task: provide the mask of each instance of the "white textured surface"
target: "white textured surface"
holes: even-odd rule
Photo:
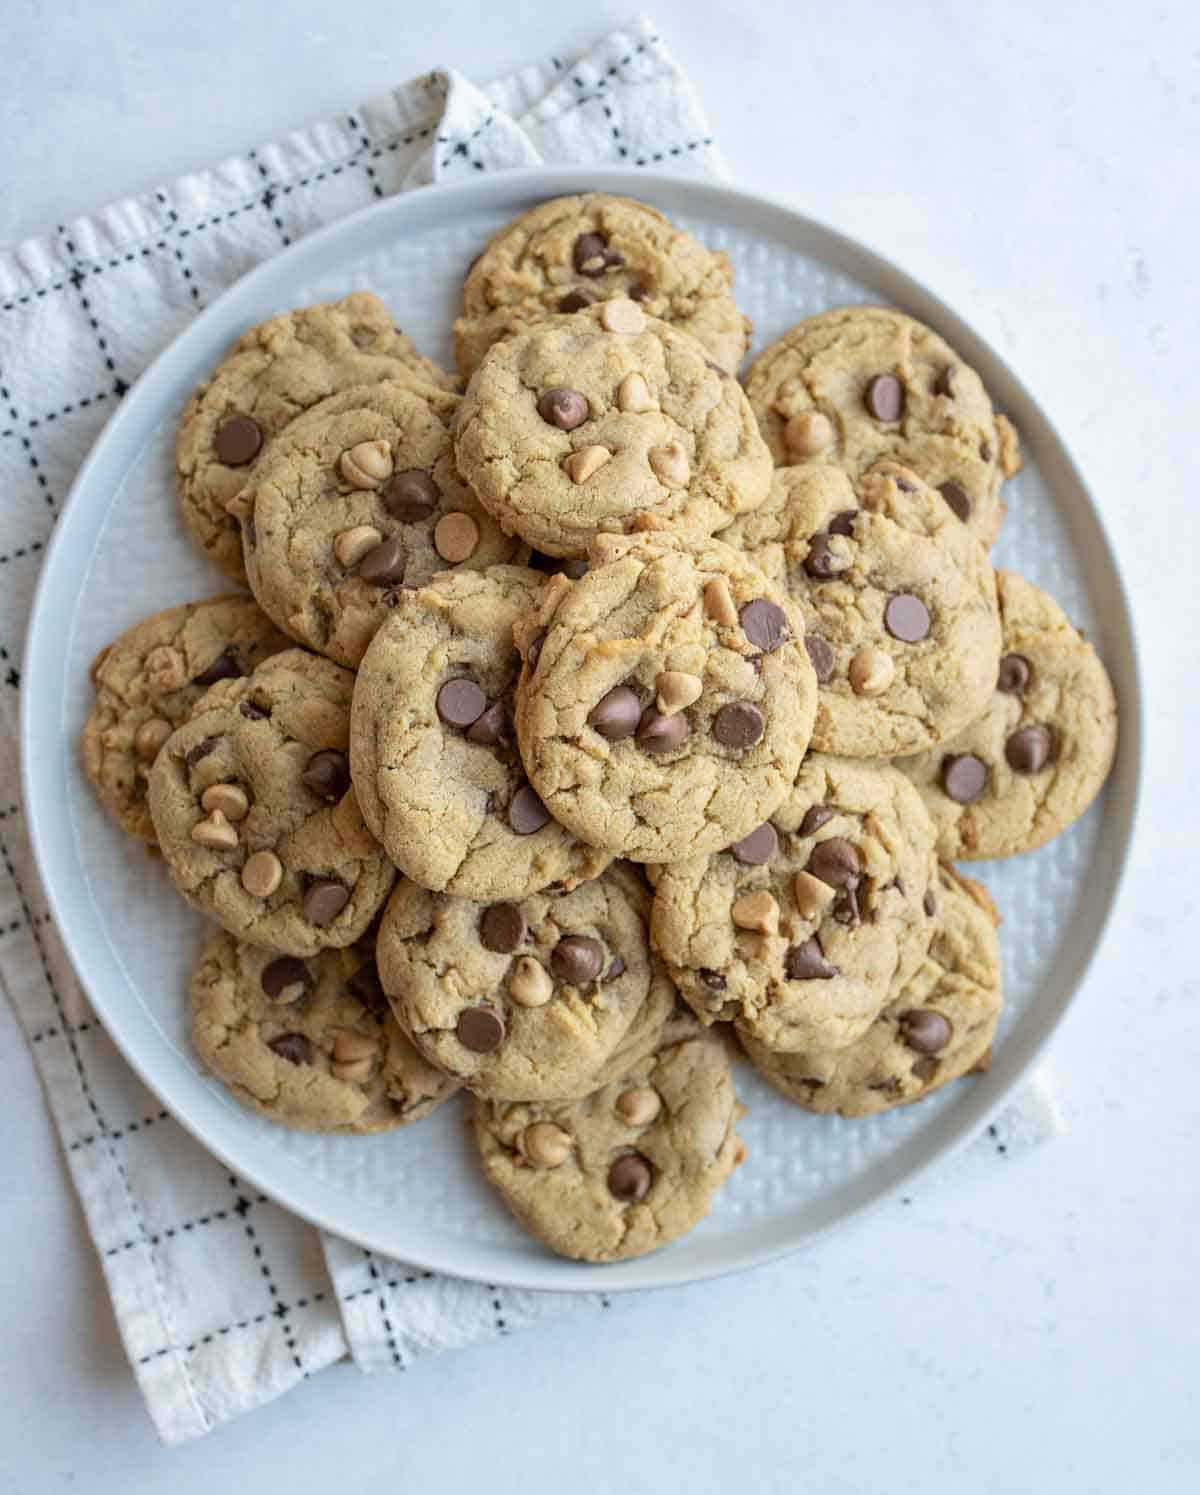
[[[778,1266],[691,1292],[657,1294],[584,1331],[570,1324],[429,1364],[397,1386],[334,1373],[215,1438],[168,1456],[157,1448],[123,1361],[22,1040],[0,1003],[0,1084],[7,1101],[0,1179],[6,1221],[5,1394],[0,1401],[0,1490],[206,1493],[222,1486],[318,1492],[391,1480],[429,1491],[796,1491],[857,1495],[919,1475],[924,1491],[1192,1491],[1200,1458],[1194,1405],[1200,1314],[1193,1263],[1200,1208],[1193,1182],[1200,1121],[1200,995],[1194,947],[1199,707],[1194,690],[1200,597],[1172,579],[1197,571],[1191,462],[1199,233],[1195,207],[1197,19],[1190,5],[1121,6],[1101,1],[958,8],[930,0],[889,9],[865,0],[796,12],[762,0],[705,8],[658,0],[657,17],[703,92],[736,177],[877,243],[958,303],[1031,384],[1077,453],[1114,529],[1138,610],[1153,720],[1142,835],[1115,929],[1053,1051],[1070,1132],[991,1178],[923,1185],[916,1199]],[[210,7],[121,0],[87,8],[10,0],[4,11],[10,74],[0,101],[0,136],[6,144],[0,235],[23,234],[333,109],[441,57],[483,77],[623,18],[622,0],[568,16],[449,0],[422,14],[359,0],[292,0],[283,26],[276,7],[245,5],[227,22]]]
[[[466,1156],[459,1105],[451,1105],[420,1126],[365,1140],[287,1132],[247,1113],[212,1079],[199,1080],[224,1113],[217,1118],[197,1111],[185,1092],[199,1068],[188,1043],[189,1011],[182,1000],[204,923],[179,902],[162,870],[113,826],[95,801],[72,749],[91,699],[85,682],[99,616],[120,625],[183,596],[202,595],[218,583],[200,564],[175,509],[161,501],[172,480],[172,445],[180,401],[165,363],[137,393],[138,435],[108,469],[93,469],[76,494],[51,566],[68,570],[71,611],[56,603],[53,654],[30,677],[42,697],[60,689],[52,674],[63,629],[69,639],[61,737],[77,863],[126,981],[114,983],[101,973],[92,936],[73,933],[74,911],[62,907],[60,921],[112,1033],[136,1055],[136,1028],[149,1015],[183,1063],[143,1057],[146,1077],[244,1175],[353,1240],[364,1229],[371,1244],[402,1260],[509,1281],[544,1264],[545,1253],[518,1229]],[[952,1086],[923,1105],[860,1121],[809,1117],[742,1068],[737,1082],[751,1112],[742,1127],[750,1158],[719,1194],[710,1218],[651,1266],[683,1275],[742,1265],[772,1240],[794,1244],[860,1206],[859,1182],[873,1194],[922,1165],[945,1128],[963,1126],[984,1085]],[[542,175],[532,187],[490,180],[486,206],[443,190],[433,202],[403,199],[385,209],[395,221],[373,230],[347,222],[319,268],[283,261],[239,312],[233,331],[281,306],[324,300],[362,285],[373,287],[424,351],[449,360],[449,327],[464,268],[492,232],[548,188]],[[1009,1034],[1036,1043],[1071,992],[1063,967],[1079,950],[1076,922],[1099,922],[1106,889],[1085,878],[1105,814],[1114,839],[1132,786],[1132,761],[1125,762],[1122,783],[1082,823],[1031,857],[981,869],[1004,911],[1007,1010],[996,1046],[997,1071],[1011,1064]],[[907,295],[887,267],[854,264],[837,241],[729,197],[708,203],[699,187],[677,203],[647,182],[645,195],[732,259],[740,299],[756,325],[756,351],[800,317],[831,306]],[[1049,587],[1092,634],[1105,608],[1108,573],[1095,562],[1096,525],[1085,494],[1062,468],[1047,482],[1037,460],[1052,461],[1050,441],[1027,412],[1012,410],[1027,437],[1026,467],[1006,492],[1011,514],[999,558]],[[1116,670],[1124,625],[1119,610],[1109,609],[1097,639]],[[321,1185],[318,1199],[304,1201],[279,1169],[284,1157]],[[54,792],[28,805],[33,823],[56,817],[59,802]],[[463,1239],[491,1248],[476,1264],[455,1254]],[[564,1281],[591,1288],[596,1275],[578,1267]],[[604,1274],[609,1290],[633,1274],[629,1267]],[[994,389],[1002,375],[974,358]],[[1125,758],[1137,754],[1132,729]],[[86,530],[88,511],[104,517]]]

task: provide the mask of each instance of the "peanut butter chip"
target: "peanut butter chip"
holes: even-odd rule
[[[231,822],[239,822],[245,818],[249,810],[249,799],[245,791],[237,784],[219,783],[208,786],[201,796],[201,806],[207,812],[218,812]]]
[[[158,691],[164,693],[176,690],[183,686],[188,679],[185,661],[181,653],[169,646],[161,645],[151,650],[146,659],[145,673],[152,686]]]
[[[663,671],[656,678],[657,708],[663,715],[670,715],[684,709],[699,699],[703,689],[703,682],[698,676],[679,671]]]
[[[778,931],[779,907],[773,896],[765,890],[758,890],[740,897],[732,904],[731,915],[734,924],[739,928],[772,935]]]
[[[805,871],[801,871],[796,874],[793,886],[793,894],[796,907],[803,918],[812,921],[817,921],[836,896],[836,890],[820,879]]]
[[[334,1031],[333,1058],[344,1063],[373,1059],[376,1052],[376,1043],[374,1039],[351,1028],[339,1028]]]
[[[480,536],[477,524],[470,515],[456,511],[444,515],[438,522],[434,530],[433,539],[434,547],[441,558],[451,564],[457,564],[469,558],[477,548]]]
[[[518,1137],[518,1146],[522,1156],[532,1166],[540,1168],[555,1168],[561,1166],[570,1155],[572,1144],[570,1136],[562,1129],[550,1122],[539,1122],[526,1127]]]
[[[891,656],[878,648],[867,646],[857,651],[853,657],[848,668],[848,676],[851,687],[859,695],[873,696],[886,691],[892,683],[895,675],[895,667]]]
[[[601,322],[605,329],[614,333],[633,335],[640,333],[645,329],[645,317],[641,310],[632,300],[625,298],[618,298],[604,302],[601,312]]]
[[[828,418],[818,411],[805,410],[787,420],[784,432],[784,440],[789,450],[801,456],[811,456],[825,449],[833,439],[833,427]]]
[[[172,731],[170,723],[159,717],[152,717],[138,728],[134,741],[135,752],[138,758],[145,762],[152,762]]]
[[[342,478],[354,488],[366,490],[376,487],[392,476],[394,465],[389,443],[382,440],[360,442],[342,453],[339,464]]]
[[[563,463],[563,467],[570,479],[577,485],[584,483],[611,459],[612,453],[606,448],[597,444],[583,448],[567,457]]]
[[[509,994],[513,1001],[524,1007],[540,1007],[549,1002],[553,994],[553,981],[549,974],[537,960],[528,956],[522,956],[516,961],[509,984]]]
[[[331,1073],[334,1078],[345,1083],[356,1084],[363,1084],[370,1080],[373,1068],[373,1060],[368,1058],[344,1062],[335,1060],[331,1065]]]
[[[708,583],[705,589],[705,609],[708,616],[723,626],[735,626],[740,619],[727,582],[723,577],[718,577]]]
[[[673,441],[664,446],[651,449],[648,454],[649,465],[661,482],[667,487],[681,489],[687,486],[691,474],[690,463],[685,449],[680,441]]]
[[[361,525],[353,527],[339,533],[334,542],[334,553],[339,563],[347,569],[354,567],[372,550],[382,542],[382,533],[372,526]]]
[[[230,850],[237,846],[239,841],[237,830],[220,810],[213,810],[206,820],[199,821],[192,829],[191,838],[195,843],[210,849]]]
[[[658,408],[650,393],[646,380],[640,373],[634,372],[625,376],[618,389],[617,398],[618,409],[624,413],[642,413]]]
[[[253,853],[247,860],[241,872],[241,883],[244,889],[254,897],[265,898],[273,894],[280,886],[283,876],[283,867],[278,857],[272,852],[264,850]]]
[[[631,1127],[644,1127],[649,1125],[660,1115],[662,1108],[662,1098],[656,1090],[648,1086],[636,1086],[622,1092],[616,1100],[615,1109],[618,1117]]]

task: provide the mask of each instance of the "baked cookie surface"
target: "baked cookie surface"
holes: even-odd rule
[[[370,292],[358,291],[338,301],[297,309],[250,329],[238,340],[208,380],[195,392],[183,415],[176,446],[176,482],[184,518],[191,534],[208,556],[232,581],[246,583],[239,523],[225,508],[244,485],[258,456],[293,419],[325,398],[352,385],[401,378],[420,388],[429,385],[453,388],[453,378],[418,353],[409,338],[396,327],[386,306]]]
[[[485,1176],[525,1228],[554,1252],[582,1261],[614,1261],[645,1255],[684,1234],[707,1214],[715,1193],[745,1156],[735,1128],[741,1112],[723,1038],[699,1032],[693,1019],[669,1022],[660,1046],[586,1099],[564,1102],[474,1103],[472,1125]]]
[[[1078,819],[1097,795],[1113,764],[1118,736],[1118,707],[1111,682],[1099,657],[1048,594],[1012,571],[997,572],[1003,650],[991,698],[983,713],[962,732],[933,751],[896,761],[924,798],[937,830],[939,854],[944,858],[980,859],[1011,856],[1043,845]]]
[[[472,378],[457,418],[455,451],[461,474],[501,525],[547,555],[581,557],[597,533],[623,533],[649,527],[666,528],[682,539],[699,541],[763,500],[770,486],[771,460],[742,389],[691,336],[645,314],[635,302],[619,298],[571,315],[553,317],[491,350]]]
[[[81,753],[85,771],[102,802],[127,832],[153,845],[157,840],[147,801],[148,775],[158,752],[171,732],[183,723],[209,687],[219,679],[251,673],[261,661],[291,644],[249,596],[232,593],[163,610],[137,623],[100,652],[89,671],[96,698],[81,735]]]
[[[281,1124],[308,1130],[361,1133],[385,1131],[425,1117],[456,1091],[458,1085],[427,1062],[400,1029],[383,998],[369,939],[347,949],[321,951],[305,961],[242,943],[220,930],[207,943],[192,977],[193,1044],[203,1061],[242,1103]]]
[[[744,1034],[740,1036],[747,1055],[774,1088],[807,1110],[861,1118],[921,1099],[951,1080],[986,1067],[1002,1006],[1000,954],[996,931],[998,916],[985,889],[943,865],[937,878],[933,936],[928,952],[901,994],[858,1039],[844,1048],[775,1052]]]
[[[731,266],[724,253],[712,251],[652,207],[627,198],[591,193],[543,202],[495,234],[468,272],[464,287],[464,309],[454,328],[459,371],[468,380],[494,342],[522,333],[546,317],[618,297],[637,300],[643,311],[695,336],[713,360],[733,374],[746,352],[750,328],[733,299]]]
[[[777,465],[834,464],[855,477],[883,458],[904,464],[942,494],[948,506],[988,546],[994,541],[1004,517],[1001,483],[1021,468],[1017,433],[1005,417],[996,415],[979,375],[933,330],[892,308],[854,306],[830,310],[801,322],[759,355],[746,374],[746,390]]]
[[[728,846],[768,818],[792,787],[809,740],[816,701],[815,679],[797,612],[746,557],[712,538],[689,550],[654,535],[636,539],[599,538],[586,576],[549,580],[538,615],[516,630],[525,663],[517,697],[517,734],[529,778],[551,814],[587,842],[644,862],[663,862]]]
[[[180,894],[242,941],[306,958],[324,947],[347,947],[362,936],[390,890],[396,873],[366,826],[350,784],[348,743],[353,674],[323,659],[294,648],[269,658],[250,676],[218,682],[163,746],[151,771],[149,803],[161,850]]]

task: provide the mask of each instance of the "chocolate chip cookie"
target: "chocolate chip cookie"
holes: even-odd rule
[[[224,680],[213,686],[161,749],[150,774],[149,805],[162,851],[180,893],[241,941],[305,958],[326,947],[348,947],[364,933],[389,891],[396,874],[366,826],[349,781],[348,741],[353,674],[323,659],[294,648],[269,658],[248,677]]]
[[[382,983],[399,1021],[428,1059],[475,1091],[492,1099],[564,1098],[588,1093],[596,1075],[629,1032],[651,991],[651,965],[645,923],[647,896],[635,869],[615,864],[599,877],[565,894],[483,903],[429,892],[404,879],[396,886],[379,928],[377,956]]]
[[[471,1118],[485,1175],[523,1226],[552,1250],[573,1259],[598,1262],[628,1259],[655,1251],[694,1227],[709,1211],[715,1193],[746,1154],[734,1128],[743,1111],[737,1099],[725,1044],[717,1035],[700,1033],[694,1020],[674,1020],[659,1047],[584,1100],[505,1103],[477,1099]]]
[[[424,887],[480,900],[519,898],[542,889],[566,890],[602,872],[611,855],[586,845],[553,820],[527,781],[516,747],[511,708],[521,660],[513,640],[513,624],[535,609],[544,579],[538,572],[519,566],[496,566],[483,571],[445,573],[417,590],[402,591],[364,656],[355,688],[351,730],[351,772],[365,820],[401,871]]]
[[[348,949],[320,951],[306,961],[243,943],[220,930],[207,943],[191,981],[194,1046],[202,1059],[240,1101],[274,1121],[295,1128],[328,1132],[368,1133],[389,1130],[428,1115],[459,1087],[425,1060],[404,1035],[383,998],[369,939]]]
[[[478,569],[523,555],[521,543],[505,536],[456,474],[449,429],[459,398],[446,391],[390,381],[347,389],[308,411],[277,438],[234,504],[244,515],[245,561],[250,584],[264,609],[296,640],[344,665],[354,668],[403,587],[418,585],[445,569]]]
[[[237,520],[225,508],[243,486],[259,454],[288,423],[321,400],[352,385],[401,378],[417,386],[453,387],[453,378],[417,353],[410,339],[396,327],[386,306],[370,292],[358,291],[338,301],[291,311],[246,331],[213,374],[196,392],[184,413],[176,444],[177,487],[188,529],[212,561],[232,580],[245,583],[241,537]]]
[[[521,753],[532,784],[553,817],[589,843],[643,862],[663,862],[719,849],[743,838],[772,814],[791,789],[809,740],[817,691],[798,612],[745,557],[715,539],[701,541],[690,551],[662,536],[625,539],[601,536],[592,548],[590,569],[581,579],[550,578],[538,614],[516,630],[525,665],[518,690],[516,724]]]
[[[735,373],[748,345],[750,326],[732,298],[733,270],[725,253],[710,250],[651,206],[626,198],[590,193],[542,202],[495,235],[471,267],[464,286],[464,312],[454,326],[458,367],[467,380],[494,342],[517,335],[554,313],[567,313],[617,297],[635,300],[645,312],[693,335],[721,367]]]
[[[952,514],[939,495],[902,467],[881,466],[855,482],[835,466],[780,468],[766,503],[725,532],[792,600],[803,614],[808,649],[820,686],[812,744],[820,751],[856,758],[892,757],[942,742],[980,714],[990,697],[1000,653],[1000,627],[994,575],[984,547]]]
[[[1002,481],[1019,471],[1021,460],[1016,432],[1006,417],[997,415],[978,375],[940,336],[914,319],[890,308],[856,306],[832,310],[802,321],[760,355],[747,373],[746,390],[777,465],[832,464],[857,477],[881,458],[892,458],[914,471],[941,494],[949,509],[988,546],[995,540],[1006,509],[999,495]]]
[[[954,738],[919,756],[898,760],[897,765],[918,788],[935,823],[940,856],[973,859],[1011,856],[1043,845],[1078,819],[1096,797],[1112,765],[1118,736],[1117,702],[1108,674],[1092,646],[1073,627],[1052,597],[1012,571],[997,572],[1003,650],[989,703],[982,714]]]
[[[856,1041],[840,1049],[814,1048],[780,1054],[742,1033],[743,1048],[765,1078],[779,1092],[809,1111],[863,1117],[919,1100],[953,1079],[986,1069],[1002,1005],[1000,958],[996,929],[999,920],[989,896],[981,886],[943,866],[937,879],[933,938],[926,956],[899,996]]]
[[[157,841],[146,798],[149,771],[162,745],[215,681],[251,673],[264,658],[291,645],[249,597],[232,593],[160,611],[133,626],[101,651],[89,670],[97,698],[81,735],[83,768],[105,806],[127,832],[153,845]]]
[[[921,961],[932,931],[933,827],[919,797],[904,777],[892,768],[809,754],[794,789],[772,817],[727,850],[711,857],[691,857],[657,869],[652,917],[652,941],[685,999],[704,1021],[735,1020],[739,1031],[774,1050],[846,1047],[863,1034]]]
[[[489,351],[468,386],[457,420],[456,455],[462,475],[502,526],[548,555],[582,557],[594,535],[664,527],[682,539],[699,541],[763,500],[770,486],[771,460],[740,385],[710,359],[695,338],[649,316],[630,299],[615,299],[569,316],[555,316]]]

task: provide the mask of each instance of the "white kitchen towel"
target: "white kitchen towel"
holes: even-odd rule
[[[608,1307],[603,1293],[572,1298],[492,1288],[422,1272],[326,1237],[249,1188],[187,1135],[131,1073],[90,1010],[48,913],[26,836],[19,799],[16,737],[23,638],[40,558],[79,462],[130,383],[202,306],[251,267],[308,232],[378,198],[410,186],[543,161],[663,166],[681,173],[722,174],[699,102],[648,20],[638,19],[575,59],[553,59],[481,88],[448,69],[427,74],[347,114],[0,252],[0,785],[0,975],[31,1046],[110,1292],[121,1334],[154,1424],[167,1443],[199,1435],[349,1354],[364,1371],[405,1369],[424,1354],[508,1332],[554,1314]],[[964,1156],[995,1159],[1056,1129],[1054,1108],[1036,1086]]]

